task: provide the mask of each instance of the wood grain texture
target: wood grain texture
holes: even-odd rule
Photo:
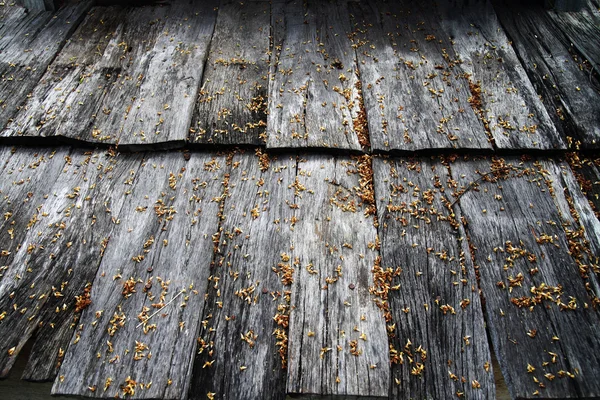
[[[27,96],[34,88],[56,55],[63,46],[66,40],[77,27],[91,6],[91,1],[81,1],[63,8],[55,14],[49,11],[25,13],[19,10],[15,13],[19,16],[0,29],[0,53],[2,57],[0,64],[0,128],[4,128],[26,100]]]
[[[73,40],[64,51],[71,56],[61,58],[34,93],[30,103],[3,135],[50,136],[58,135],[90,142],[116,143],[122,146],[155,148],[181,146],[187,138],[194,104],[213,29],[216,12],[212,2],[193,3],[178,1],[167,7],[149,7],[96,9],[75,37],[84,37],[91,31],[83,46],[92,49],[80,60],[81,43]]]
[[[288,369],[287,392],[292,395],[302,396],[318,395],[343,398],[366,398],[387,397],[390,378],[386,330],[383,316],[369,291],[375,281],[372,271],[379,253],[375,247],[377,236],[373,216],[364,213],[372,204],[365,203],[362,197],[368,189],[365,182],[368,178],[360,174],[370,168],[370,159],[335,158],[320,155],[307,157],[298,164],[298,174],[293,186],[297,193],[295,200],[294,215],[297,220],[293,232],[293,248],[291,255],[296,271],[292,288],[292,307],[290,321],[289,365]]]
[[[120,213],[114,217],[117,224],[98,268],[91,293],[91,306],[85,310],[70,343],[53,389],[54,394],[76,395],[98,397],[129,396],[137,398],[180,399],[187,394],[191,373],[193,355],[200,323],[198,316],[203,305],[213,247],[211,235],[217,230],[219,199],[223,192],[223,174],[219,167],[225,163],[224,157],[214,157],[209,154],[191,154],[188,162],[177,152],[149,154],[137,174],[125,178],[126,191],[112,192],[114,196],[123,202]]]
[[[461,67],[470,79],[474,105],[479,109],[498,148],[505,149],[548,149],[563,148],[567,146],[556,130],[546,110],[543,106],[499,23],[493,8],[488,0],[480,0],[472,2],[446,0],[439,3],[437,17],[447,36],[452,38],[453,49],[462,61]]]
[[[291,278],[287,275],[293,261],[288,258],[292,247],[291,235],[293,210],[288,206],[294,202],[294,189],[289,187],[296,175],[296,157],[282,155],[277,159],[260,158],[250,153],[239,153],[233,155],[226,195],[223,201],[222,221],[215,239],[216,250],[211,266],[211,273],[206,305],[201,315],[202,323],[190,394],[191,399],[204,399],[212,392],[215,399],[256,399],[284,399],[287,353],[288,316]]]
[[[308,1],[304,2],[286,1],[284,8],[274,4],[274,10],[282,11],[282,15],[274,15],[278,28],[273,32],[284,36],[272,38],[275,44],[274,55],[276,64],[272,71],[267,123],[267,148],[327,147],[349,149],[362,149],[352,121],[359,117],[360,99],[356,85],[358,81],[355,54],[350,41],[346,36],[350,31],[350,21],[346,0],[329,2]]]
[[[589,71],[590,66],[585,64],[572,46],[572,38],[565,35],[561,28],[565,23],[555,23],[548,13],[543,8],[511,2],[496,2],[495,7],[503,27],[512,39],[515,50],[548,111],[549,115],[566,143],[572,148],[597,148],[600,144],[600,93],[594,85],[593,78]]]
[[[586,246],[579,238],[580,231],[572,216],[566,215],[563,183],[557,179],[559,166],[549,167],[543,163],[514,159],[459,160],[451,165],[452,175],[456,182],[458,193],[464,192],[459,201],[460,207],[465,217],[466,228],[485,301],[487,323],[496,354],[512,398],[533,398],[537,396],[550,398],[579,397],[596,397],[599,392],[598,381],[594,378],[600,369],[600,359],[597,355],[600,339],[597,329],[599,318],[596,308],[598,299],[592,290],[586,291],[586,271],[583,267],[582,249]],[[597,273],[597,266],[588,264],[587,273]]]
[[[484,126],[472,109],[468,101],[470,96],[469,85],[456,61],[447,51],[451,46],[441,29],[438,21],[431,17],[431,8],[408,2],[394,3],[369,2],[365,3],[350,3],[350,9],[355,21],[353,36],[357,52],[371,141],[374,149],[383,150],[413,150],[451,148],[491,148]]]
[[[450,207],[450,190],[452,182],[445,164],[439,160],[424,158],[375,159],[374,168],[381,243],[381,263],[379,292],[382,302],[389,301],[388,328],[390,335],[393,380],[390,398],[452,398],[458,396],[468,398],[493,398],[495,394],[494,378],[477,282],[464,230],[460,223],[460,214],[454,214]]]
[[[215,29],[210,47],[210,55],[204,72],[190,132],[190,141],[197,143],[234,144],[263,144],[266,140],[266,120],[270,43],[270,23],[271,15],[269,2],[263,1],[240,2],[223,1],[220,5]]]
[[[15,29],[17,23],[23,18],[25,13],[25,9],[21,6],[15,3],[4,3],[0,8],[0,40],[5,41],[5,37],[10,35]]]
[[[565,12],[547,11],[550,18],[555,21],[555,26],[563,32],[568,38],[572,46],[576,48],[583,58],[589,61],[596,74],[600,74],[600,50],[596,44],[600,41],[600,8],[597,0],[589,0],[584,2],[585,4],[584,8],[578,12]]]
[[[13,308],[1,325],[7,348],[15,346],[19,349],[34,335],[35,340],[23,377],[29,380],[42,381],[54,378],[78,320],[86,289],[93,282],[102,254],[103,241],[110,237],[112,224],[110,215],[104,211],[107,206],[118,208],[118,202],[111,202],[110,196],[116,182],[123,178],[113,171],[115,160],[100,153],[60,150],[50,159],[45,160],[61,173],[54,179],[50,179],[46,185],[51,185],[48,193],[41,182],[32,181],[23,184],[25,190],[32,191],[43,190],[43,200],[39,199],[32,217],[20,210],[13,217],[16,223],[12,229],[26,231],[6,272],[7,276],[19,279],[4,279],[0,287],[0,292],[5,300],[0,307],[5,310]],[[128,174],[131,168],[136,169],[141,157],[134,157],[120,165]],[[8,368],[18,352],[7,358]],[[8,353],[2,351],[3,358]]]
[[[105,70],[102,77],[100,71],[94,77],[95,66],[101,59],[117,28],[121,25],[126,14],[119,8],[93,8],[58,55],[34,89],[26,104],[1,134],[3,136],[62,136],[74,138],[85,138],[91,136],[99,141],[108,140],[109,136],[104,137],[99,130],[93,131],[94,116],[102,111],[100,106],[106,94],[108,82],[113,78],[114,71]]]
[[[600,222],[595,214],[591,204],[586,197],[580,186],[581,179],[575,175],[567,162],[559,160],[541,160],[542,169],[548,172],[548,180],[554,190],[555,196],[555,203],[566,225],[566,230],[569,240],[571,254],[579,268],[580,273],[592,302],[597,306],[600,302]]]
[[[600,219],[600,158],[589,157],[576,153],[571,153],[570,157],[566,158],[574,174],[582,192],[587,198],[590,205],[596,217]]]

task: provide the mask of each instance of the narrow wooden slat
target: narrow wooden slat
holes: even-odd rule
[[[0,135],[4,136],[67,136],[77,139],[85,139],[90,136],[98,141],[108,140],[110,136],[104,135],[98,130],[93,128],[95,116],[109,111],[101,108],[102,101],[116,78],[114,70],[98,68],[95,64],[100,61],[108,45],[116,31],[121,29],[126,15],[121,8],[95,8],[91,10],[39,82],[33,90],[32,94],[21,111]]]
[[[35,39],[35,35],[39,33],[48,22],[52,16],[52,12],[28,12],[22,7],[8,6],[4,6],[3,9],[7,10],[5,15],[11,23],[2,30],[3,34],[0,40],[0,50],[4,53],[9,53],[18,58],[27,57],[26,50],[29,43]]]
[[[486,0],[467,2],[460,0],[446,0],[439,3],[439,13],[437,17],[447,36],[452,38],[453,49],[462,61],[461,67],[469,76],[473,98],[473,102],[485,120],[498,148],[509,149],[546,149],[565,148],[565,144],[553,125],[545,109],[541,103],[500,24],[490,3]]]
[[[129,172],[138,168],[141,157],[133,156],[120,164],[121,170],[113,171],[116,161],[113,157],[106,157],[100,153],[69,152],[62,150],[56,154],[50,163],[60,172],[57,179],[50,181],[51,187],[49,195],[35,205],[35,217],[31,220],[28,214],[19,212],[14,218],[18,221],[14,228],[27,231],[6,273],[7,277],[19,276],[19,279],[3,279],[0,292],[6,301],[1,307],[6,310],[12,308],[2,325],[6,346],[20,348],[35,334],[35,341],[23,377],[30,380],[49,380],[54,378],[79,317],[77,295],[84,299],[86,287],[93,281],[102,255],[103,241],[110,239],[113,224],[111,220],[113,216],[105,211],[107,207],[112,207],[118,217],[119,201],[110,197],[121,182],[129,177]],[[33,182],[24,184],[26,190],[36,191],[42,184]],[[18,351],[6,363],[10,367]]]
[[[292,248],[291,233],[294,211],[288,205],[294,203],[294,189],[289,187],[296,175],[296,156],[282,156],[270,161],[266,155],[260,157],[247,153],[233,156],[226,197],[223,206],[221,227],[215,238],[216,252],[212,264],[207,303],[202,313],[203,327],[200,333],[198,354],[194,363],[194,374],[190,394],[191,399],[205,399],[211,392],[215,399],[285,399],[285,364],[287,360],[287,326],[291,280],[295,278],[291,258]]]
[[[280,48],[275,48],[275,65],[270,89],[267,125],[267,147],[274,148],[329,147],[352,149],[361,149],[361,145],[367,145],[369,141],[357,135],[353,122],[359,117],[360,99],[358,92],[355,54],[350,41],[346,36],[350,30],[350,20],[346,1],[341,0],[333,2],[287,2],[282,9],[275,4],[274,8],[284,13],[275,19],[285,24],[283,29],[278,28],[273,32],[281,33],[283,37],[273,37],[277,47],[280,42]]]
[[[25,11],[23,7],[14,3],[4,3],[4,5],[0,7],[0,40],[5,40],[5,36],[10,36],[14,29],[15,25],[19,20],[23,18]]]
[[[64,165],[64,162],[53,160],[53,152],[49,150],[31,149],[21,149],[15,152],[9,147],[2,147],[2,157],[3,161],[1,169],[2,177],[0,192],[2,199],[0,206],[0,212],[2,216],[0,220],[1,254],[0,263],[2,267],[0,274],[1,283],[7,275],[15,276],[10,271],[10,267],[29,230],[27,226],[36,222],[38,213],[37,206],[44,201],[43,197],[52,195],[52,187]],[[6,366],[6,359],[2,364],[2,371],[6,372],[12,364]],[[65,148],[59,150],[59,154],[69,154]],[[0,313],[10,311],[3,309]]]
[[[456,182],[458,193],[464,192],[459,203],[464,216],[473,257],[478,268],[481,288],[485,299],[487,323],[496,354],[509,390],[513,398],[561,398],[574,396],[594,397],[600,394],[599,382],[594,377],[600,372],[600,338],[597,327],[600,322],[598,313],[594,308],[598,306],[598,299],[592,290],[586,293],[585,271],[580,263],[585,263],[585,244],[578,235],[579,227],[573,223],[574,218],[565,214],[565,199],[561,200],[565,186],[557,178],[559,167],[545,168],[543,163],[507,159],[460,160],[451,165],[452,175]]]
[[[393,382],[390,396],[397,398],[493,398],[495,394],[494,378],[477,282],[464,230],[460,224],[460,216],[449,211],[451,181],[445,163],[439,160],[426,158],[412,159],[378,159],[374,163],[376,196],[380,228],[382,262],[378,275],[378,291],[382,302],[389,301],[388,326],[390,332]]]
[[[21,348],[29,338],[36,327],[38,296],[43,295],[44,289],[32,299],[27,298],[38,289],[29,287],[39,276],[37,271],[31,269],[26,261],[29,252],[33,252],[37,246],[29,237],[34,238],[39,230],[43,229],[41,210],[46,201],[44,198],[50,198],[54,192],[53,186],[65,165],[64,156],[70,154],[69,150],[64,148],[59,150],[55,160],[51,150],[22,149],[14,153],[3,167],[1,192],[3,201],[0,210],[3,218],[0,224],[2,239],[0,264],[3,264],[0,276],[0,291],[1,295],[0,312],[2,318],[0,325],[1,333],[4,338],[0,354],[1,376],[7,376]],[[28,242],[35,247],[30,250],[26,244]],[[43,304],[44,297],[38,301]],[[32,322],[27,320],[33,316]],[[9,355],[11,347],[14,351]],[[2,152],[6,153],[6,146]]]
[[[51,12],[32,13],[21,20],[22,24],[13,32],[7,33],[0,39],[0,53],[2,57],[0,64],[0,128],[4,128],[38,82],[53,59],[63,46],[65,41],[77,27],[91,6],[91,1],[81,1],[65,7],[53,16]]]
[[[542,168],[549,173],[548,179],[554,189],[555,197],[555,204],[572,233],[570,239],[571,250],[585,284],[586,290],[596,305],[600,305],[600,222],[591,205],[581,189],[577,177],[565,161],[541,160]],[[579,246],[574,247],[578,242]]]
[[[586,196],[596,216],[600,219],[600,158],[587,157],[577,153],[572,153],[568,160],[570,166],[579,184],[581,190]]]
[[[434,148],[491,148],[483,124],[473,111],[468,101],[470,94],[468,81],[462,77],[462,71],[447,50],[452,47],[439,27],[439,21],[429,18],[430,8],[421,9],[417,4],[385,4],[378,2],[364,3],[351,3],[351,12],[355,18],[354,41],[358,45],[357,52],[372,144],[374,148],[382,150],[416,150]]]
[[[65,50],[71,56],[60,58],[30,101],[31,106],[22,111],[15,122],[3,136],[53,136],[58,135],[90,142],[106,142],[134,148],[147,147],[159,148],[181,146],[187,138],[194,104],[213,29],[216,14],[214,1],[191,4],[180,1],[165,7],[140,7],[124,10],[119,8],[95,9],[95,15],[89,17],[76,36],[90,32],[83,44],[73,40]],[[82,54],[76,54],[83,47],[92,49]]]
[[[293,207],[296,221],[293,233],[293,247],[290,256],[296,270],[292,287],[292,304],[289,339],[289,359],[287,392],[296,396],[318,395],[345,398],[372,398],[388,396],[389,380],[388,344],[384,318],[369,292],[374,280],[372,271],[379,253],[375,247],[377,236],[373,215],[365,215],[366,211],[374,212],[374,205],[364,200],[373,196],[370,159],[366,156],[360,159],[334,158],[323,155],[307,157],[299,163],[297,177],[292,186],[297,193]]]
[[[219,7],[219,13],[210,47],[211,51],[203,77],[190,132],[190,141],[198,143],[239,144],[260,144],[266,142],[266,118],[270,41],[270,3],[265,1],[237,2],[223,1]]]
[[[573,148],[592,148],[600,146],[600,95],[590,79],[590,74],[573,51],[571,39],[565,36],[560,29],[565,23],[558,24],[553,22],[548,13],[541,7],[535,7],[503,2],[496,2],[495,7],[503,26],[512,39],[515,50],[522,61],[525,69],[541,96],[551,118],[566,142]]]
[[[589,1],[584,1],[585,5],[579,12],[564,12],[548,11],[548,15],[555,21],[557,27],[569,38],[570,42],[584,58],[591,62],[591,67],[595,69],[596,73],[600,73],[600,50],[596,44],[600,41],[600,12],[597,1]]]
[[[124,98],[132,101],[127,105],[127,119],[122,122],[121,133],[118,140],[120,145],[135,145],[151,143],[175,142],[169,146],[183,143],[187,138],[195,102],[214,27],[216,15],[216,0],[199,2],[175,2],[168,9],[168,15],[152,50],[141,57],[129,73],[133,80],[129,86],[134,91]],[[126,109],[119,104],[124,95],[111,91],[117,96],[108,98],[111,108],[121,115]],[[135,40],[139,33],[132,32],[128,40]],[[110,130],[116,128],[112,124],[105,128]]]
[[[209,154],[191,154],[188,162],[179,152],[149,154],[138,173],[125,181],[129,186],[127,193],[117,192],[114,196],[125,197],[121,212],[116,221],[118,227],[111,236],[93,283],[91,294],[92,305],[85,310],[69,346],[53,388],[53,394],[82,395],[100,397],[134,395],[139,398],[179,399],[187,394],[190,379],[193,355],[200,323],[198,315],[202,310],[212,251],[211,235],[217,230],[218,199],[222,194],[223,171],[217,167],[225,163],[224,157],[213,157]]]

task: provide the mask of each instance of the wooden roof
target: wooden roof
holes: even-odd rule
[[[385,2],[381,1],[175,1],[146,7],[92,6],[92,2],[75,2],[55,12],[35,12],[0,2],[0,354],[0,377],[7,377],[23,346],[32,345],[23,379],[53,382],[52,394],[106,398],[168,399],[324,397],[355,398],[495,398],[494,368],[500,369],[512,398],[600,397],[600,220],[600,160],[597,156],[600,132],[599,48],[600,4],[593,0],[581,12],[557,13],[532,6],[494,1]]]

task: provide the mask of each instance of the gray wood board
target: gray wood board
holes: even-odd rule
[[[125,179],[126,191],[113,192],[113,196],[123,202],[115,227],[95,277],[91,294],[92,304],[84,312],[66,353],[53,389],[53,394],[105,397],[130,395],[136,398],[181,399],[187,394],[191,373],[193,356],[200,323],[198,316],[203,306],[213,246],[211,238],[218,225],[218,200],[222,194],[223,170],[217,167],[225,163],[225,157],[206,154],[191,154],[188,162],[179,152],[148,154],[138,173]]]
[[[564,149],[566,145],[556,130],[545,108],[542,104],[517,56],[497,19],[495,12],[488,0],[478,0],[471,2],[459,0],[445,0],[438,3],[437,16],[447,36],[452,38],[453,50],[462,61],[461,67],[465,73],[469,74],[474,89],[479,92],[480,102],[479,107],[498,148],[505,149]]]
[[[378,252],[374,246],[377,234],[373,216],[364,214],[368,206],[361,200],[364,178],[358,171],[371,166],[364,163],[359,166],[359,160],[345,157],[334,158],[321,155],[307,157],[299,162],[295,188],[294,216],[298,219],[293,230],[293,248],[291,255],[296,271],[292,288],[292,307],[290,321],[287,393],[295,395],[309,395],[338,396],[342,398],[364,398],[387,397],[390,378],[388,354],[389,350],[384,318],[370,293],[374,280],[372,272]]]
[[[565,223],[566,229],[570,238],[570,250],[579,268],[580,273],[585,283],[587,291],[596,307],[600,306],[600,222],[592,207],[582,190],[580,177],[576,176],[566,161],[542,160],[541,164],[543,169],[548,172],[548,179],[554,190],[555,196],[555,203]]]
[[[66,54],[54,63],[14,123],[4,132],[4,136],[60,136],[92,142],[116,143],[122,146],[162,148],[183,145],[186,140],[216,14],[213,2],[203,2],[195,5],[179,1],[166,6],[127,8],[96,8],[74,36],[79,40],[72,40],[64,50]]]
[[[20,20],[24,17],[25,13],[25,9],[21,6],[14,3],[8,3],[4,2],[2,6],[0,6],[0,40],[4,40],[5,36],[10,36],[15,29]]]
[[[50,12],[27,13],[15,23],[5,27],[10,32],[4,32],[0,40],[0,53],[2,57],[0,64],[0,128],[4,128],[26,100],[27,96],[34,88],[56,55],[64,45],[65,41],[77,27],[91,6],[91,1],[81,1],[63,8],[54,15]]]
[[[391,396],[395,398],[453,398],[457,396],[468,398],[495,398],[494,376],[474,267],[471,261],[465,232],[460,223],[460,214],[455,215],[449,211],[451,181],[446,166],[439,159],[377,158],[374,163],[377,206],[379,216],[382,259],[379,290],[383,301],[389,299],[389,328],[393,352]]]
[[[458,193],[466,191],[459,201],[475,262],[478,267],[481,289],[485,300],[486,318],[494,349],[512,398],[530,398],[594,397],[599,395],[600,389],[597,377],[600,370],[598,323],[599,316],[592,303],[599,303],[593,291],[586,292],[586,278],[580,272],[581,254],[572,246],[584,246],[573,232],[577,233],[579,227],[572,224],[573,218],[566,215],[563,183],[556,178],[558,165],[546,170],[544,163],[524,162],[515,157],[506,160],[500,159],[459,160],[451,165],[452,176],[456,183]]]
[[[115,160],[100,153],[61,150],[57,152],[49,163],[54,171],[60,171],[57,180],[43,170],[35,170],[40,177],[24,184],[25,191],[35,192],[41,189],[44,197],[36,202],[33,217],[22,209],[12,217],[17,223],[11,226],[14,230],[26,232],[0,285],[0,295],[4,300],[1,309],[10,311],[1,325],[7,348],[17,348],[10,358],[5,350],[1,352],[2,358],[7,358],[3,374],[7,373],[20,348],[34,335],[35,340],[23,378],[30,380],[49,380],[55,377],[62,355],[68,344],[78,320],[79,309],[76,313],[76,296],[83,296],[87,284],[91,285],[101,258],[103,240],[109,237],[113,225],[110,215],[104,211],[107,206],[114,207],[118,213],[119,203],[110,199],[115,184],[123,177],[118,175],[137,169],[141,158],[134,155],[120,165],[121,169],[113,172]],[[28,154],[19,150],[17,154],[24,156]],[[47,193],[46,185],[51,185]]]
[[[587,157],[577,153],[573,153],[571,159],[569,159],[569,164],[579,184],[581,190],[586,196],[597,218],[600,218],[600,158]]]
[[[566,12],[548,11],[548,15],[556,22],[556,26],[567,36],[572,46],[574,46],[581,55],[590,62],[591,67],[595,69],[596,74],[600,74],[600,50],[597,45],[600,40],[600,8],[597,1],[585,1],[585,5],[583,9],[578,12]]]
[[[596,148],[600,146],[600,93],[591,80],[590,72],[583,65],[583,60],[579,59],[571,44],[571,38],[565,36],[561,29],[566,23],[555,23],[543,8],[503,2],[496,2],[495,7],[502,25],[513,42],[513,46],[530,78],[540,95],[549,115],[566,143],[572,148]]]
[[[94,77],[94,64],[100,61],[117,28],[122,24],[125,13],[119,8],[93,8],[83,21],[33,90],[25,105],[2,134],[2,136],[68,136],[74,138],[86,138],[85,132],[92,131],[91,136],[100,141],[105,140],[100,131],[92,129],[95,115],[103,112],[101,106],[102,100],[106,95],[106,86],[111,79],[116,80],[115,71],[104,70],[104,76]],[[94,86],[96,90],[85,90],[86,82],[88,86]]]
[[[196,357],[190,395],[191,399],[206,399],[209,393],[220,399],[284,399],[287,355],[287,313],[289,308],[290,284],[283,276],[282,264],[291,265],[292,261],[287,254],[291,254],[291,229],[294,212],[289,205],[294,203],[294,189],[289,187],[296,175],[296,156],[282,156],[270,161],[270,165],[260,164],[259,158],[252,154],[237,153],[232,160],[227,195],[223,204],[222,219],[215,245],[217,249],[210,269],[211,275],[205,308],[200,316],[203,324],[199,337],[198,353]]]
[[[196,104],[190,132],[190,141],[196,143],[237,144],[263,144],[266,140],[266,120],[270,42],[270,23],[271,15],[269,2],[263,1],[239,2],[223,1],[219,8],[215,30],[210,46],[210,53]]]
[[[351,12],[354,17],[354,37],[371,140],[374,149],[385,150],[413,150],[447,148],[492,148],[483,125],[469,104],[469,82],[461,77],[462,71],[446,51],[451,45],[435,19],[430,17],[431,9],[405,2],[384,4],[380,2],[351,3]]]
[[[275,65],[272,70],[267,123],[267,148],[326,147],[348,149],[362,149],[353,125],[354,118],[358,118],[359,104],[355,54],[347,35],[350,31],[350,18],[345,0],[330,2],[286,2],[284,7],[274,3],[274,11],[280,11],[284,15],[274,15],[276,22],[281,23],[273,32],[284,37],[272,37],[276,45],[273,56]]]

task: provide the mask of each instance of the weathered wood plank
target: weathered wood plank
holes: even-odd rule
[[[23,258],[37,247],[30,239],[33,248],[29,249],[27,236],[34,238],[39,229],[44,229],[42,224],[38,224],[42,218],[41,206],[52,196],[54,185],[65,165],[64,156],[70,154],[69,149],[59,149],[56,159],[53,151],[41,149],[22,149],[17,151],[8,159],[2,171],[3,176],[1,192],[3,201],[0,210],[3,217],[0,226],[2,237],[0,287],[1,298],[0,303],[0,329],[4,338],[0,354],[1,376],[6,377],[20,350],[36,328],[36,311],[37,295],[32,299],[27,298],[32,294],[27,289],[36,290],[28,287],[39,274],[30,268]],[[29,323],[28,318],[33,316],[33,322]],[[38,300],[43,301],[45,296]],[[3,153],[9,148],[5,147]]]
[[[552,160],[541,160],[542,169],[548,172],[548,180],[554,189],[555,197],[555,203],[566,225],[565,229],[568,235],[571,254],[579,268],[580,274],[584,280],[586,289],[592,301],[596,306],[600,305],[600,223],[585,195],[580,188],[578,179],[569,166],[565,161],[560,162]]]
[[[53,152],[49,150],[31,149],[23,149],[16,151],[9,147],[2,147],[2,157],[4,161],[1,167],[2,179],[0,183],[0,194],[2,198],[0,205],[0,213],[3,219],[0,219],[1,255],[0,263],[2,267],[0,273],[0,280],[3,280],[28,231],[27,226],[36,222],[38,212],[35,208],[43,201],[43,197],[52,193],[52,185],[56,180],[62,168],[56,161],[52,161]],[[66,149],[60,149],[59,153],[67,153]],[[5,363],[2,363],[2,371],[6,371]]]
[[[600,382],[595,378],[600,370],[600,338],[597,327],[600,322],[597,310],[598,299],[591,290],[587,294],[579,257],[582,244],[577,235],[578,227],[568,223],[575,218],[564,215],[564,206],[558,207],[564,188],[556,178],[556,165],[553,171],[544,169],[544,164],[512,158],[505,160],[499,159],[461,160],[451,165],[452,175],[456,182],[458,193],[465,192],[458,202],[464,215],[473,257],[478,268],[481,289],[485,300],[487,323],[494,348],[512,398],[532,398],[539,396],[548,398],[581,397],[594,397],[600,395]]]
[[[580,54],[591,63],[591,67],[595,70],[597,74],[600,74],[600,50],[597,45],[600,40],[600,13],[597,1],[584,1],[585,5],[579,12],[564,12],[548,11],[548,15],[555,21],[556,25],[568,38],[571,45],[575,47]]]
[[[181,144],[187,139],[195,101],[215,23],[217,2],[213,0],[200,2],[174,2],[171,7],[164,7],[169,10],[164,26],[156,39],[154,48],[139,59],[139,65],[132,65],[132,70],[128,71],[131,78],[140,80],[140,74],[144,75],[141,84],[130,82],[130,86],[135,89],[128,97],[137,97],[130,103],[131,109],[127,108],[127,119],[123,121],[119,141],[120,145],[169,142]],[[116,111],[123,94],[119,94],[111,100],[112,109]],[[134,39],[137,34],[133,32],[129,40]]]
[[[99,70],[95,64],[99,62],[116,31],[122,29],[126,13],[120,8],[96,8],[91,10],[33,90],[31,97],[1,135],[6,136],[66,136],[77,139],[88,137],[90,130],[92,137],[100,141],[110,138],[93,129],[94,116],[103,112],[101,105],[107,91],[116,77],[116,71],[108,69]],[[86,101],[81,101],[82,96]]]
[[[371,161],[368,156],[354,159],[323,156],[310,156],[298,163],[298,175],[293,185],[297,193],[294,204],[296,222],[294,226],[292,260],[297,270],[292,287],[292,307],[290,319],[288,380],[287,392],[294,395],[319,395],[346,398],[363,397],[367,398],[388,397],[389,377],[388,344],[384,319],[369,290],[375,282],[372,270],[378,256],[375,246],[377,234],[374,221],[374,204],[366,199],[373,196],[372,188]]]
[[[214,1],[194,4],[177,1],[166,7],[140,7],[123,10],[117,8],[101,9],[86,21],[93,27],[83,26],[80,31],[99,29],[85,46],[98,47],[101,57],[91,56],[80,61],[68,59],[66,73],[64,64],[58,65],[53,75],[50,71],[45,79],[51,84],[40,87],[34,95],[31,110],[23,112],[5,135],[49,136],[59,135],[91,142],[106,142],[132,147],[171,147],[183,145],[187,137],[196,96],[213,29],[216,14]],[[115,19],[108,26],[101,26],[108,17],[106,11]],[[72,54],[82,45],[72,42],[75,48],[65,50]],[[40,114],[38,104],[42,104],[45,111]],[[67,69],[80,66],[72,71]]]
[[[429,17],[431,8],[422,9],[418,4],[369,2],[365,3],[351,3],[351,12],[355,18],[354,37],[358,57],[370,135],[373,148],[383,150],[413,150],[445,148],[491,148],[484,126],[467,101],[471,95],[468,81],[462,77],[462,70],[446,51],[452,47],[439,27],[439,22]]]
[[[445,163],[436,159],[385,159],[377,158],[374,163],[376,196],[381,238],[381,264],[377,273],[379,297],[387,310],[388,328],[391,338],[392,375],[394,379],[390,395],[395,398],[488,398],[495,398],[495,385],[475,271],[471,262],[464,230],[460,224],[460,214],[456,215],[450,210],[449,189],[451,182]]]
[[[289,187],[296,175],[296,156],[283,156],[269,161],[268,155],[239,154],[234,155],[222,213],[222,222],[215,239],[217,248],[212,264],[207,303],[202,313],[203,327],[200,334],[198,354],[194,363],[194,375],[190,395],[191,399],[204,399],[212,392],[215,399],[285,399],[285,365],[287,361],[288,314],[291,285],[294,275],[291,256],[292,248],[291,233],[294,211],[289,205],[294,204],[294,189]]]
[[[6,272],[7,276],[20,278],[3,280],[0,286],[0,295],[4,300],[0,306],[4,310],[10,310],[2,324],[3,335],[6,339],[6,346],[20,348],[34,335],[35,340],[24,375],[25,380],[49,380],[55,377],[64,352],[72,336],[84,303],[86,289],[94,279],[105,246],[113,227],[112,217],[117,216],[122,201],[112,198],[118,187],[140,165],[141,157],[129,156],[116,167],[116,158],[96,152],[63,151],[57,153],[50,163],[61,173],[51,184],[51,194],[35,205],[34,218],[30,219],[28,214],[16,214],[14,229],[27,232]],[[12,357],[8,357],[3,373],[7,373],[18,353],[16,350]],[[34,191],[43,186],[38,182],[25,183],[26,190]],[[114,215],[105,211],[108,206],[115,209]],[[46,179],[42,171],[37,171],[41,179]]]
[[[440,23],[447,35],[452,38],[453,49],[462,61],[461,67],[469,77],[474,106],[478,109],[498,148],[519,149],[545,149],[566,148],[565,143],[556,130],[546,110],[539,99],[501,26],[489,1],[481,0],[470,2],[459,0],[446,0],[438,4]]]
[[[278,19],[283,21],[284,29],[276,29],[274,33],[283,34],[283,38],[273,37],[274,43],[281,43],[281,48],[275,48],[275,63],[270,90],[267,123],[267,147],[274,148],[327,147],[358,149],[368,145],[368,139],[358,132],[353,123],[359,116],[361,98],[358,91],[355,53],[347,36],[350,31],[350,18],[345,0],[330,2],[309,1],[304,3],[287,1],[283,9],[274,6],[284,14]]]
[[[555,24],[543,8],[514,2],[495,2],[495,7],[501,22],[507,33],[512,39],[515,50],[522,61],[523,66],[538,91],[550,117],[568,145],[573,148],[592,148],[600,146],[600,94],[591,79],[590,73],[573,49],[571,40],[562,33],[561,28],[565,23]]]
[[[213,157],[209,154],[191,154],[188,162],[179,152],[149,154],[136,176],[128,178],[129,188],[117,221],[119,227],[111,237],[95,277],[91,294],[92,305],[82,313],[80,324],[66,352],[64,360],[53,388],[53,394],[83,395],[95,397],[130,396],[140,398],[178,399],[186,396],[191,375],[192,360],[200,323],[198,316],[202,308],[212,253],[211,235],[217,230],[218,199],[222,193],[223,171],[218,169],[218,165],[224,165],[224,157]],[[122,192],[114,196],[125,196]]]
[[[0,41],[0,53],[2,57],[0,64],[0,128],[4,127],[16,113],[18,109],[25,101],[27,96],[38,82],[53,59],[63,46],[65,41],[77,27],[91,6],[91,1],[83,1],[74,3],[63,8],[53,16],[51,12],[31,13],[26,15],[20,22],[19,27],[11,26],[11,32],[4,33]]]
[[[581,191],[585,194],[596,217],[600,219],[600,158],[595,158],[587,157],[577,153],[572,153],[566,158],[579,184]]]
[[[25,12],[24,8],[16,4],[12,3],[4,3],[0,8],[0,40],[4,40],[5,36],[9,35],[10,36],[15,29],[14,25],[18,21],[24,17]]]
[[[266,140],[266,119],[269,61],[270,43],[270,4],[266,1],[237,2],[223,1],[220,5],[209,57],[196,105],[190,133],[190,141],[197,143],[236,144],[263,144]]]

